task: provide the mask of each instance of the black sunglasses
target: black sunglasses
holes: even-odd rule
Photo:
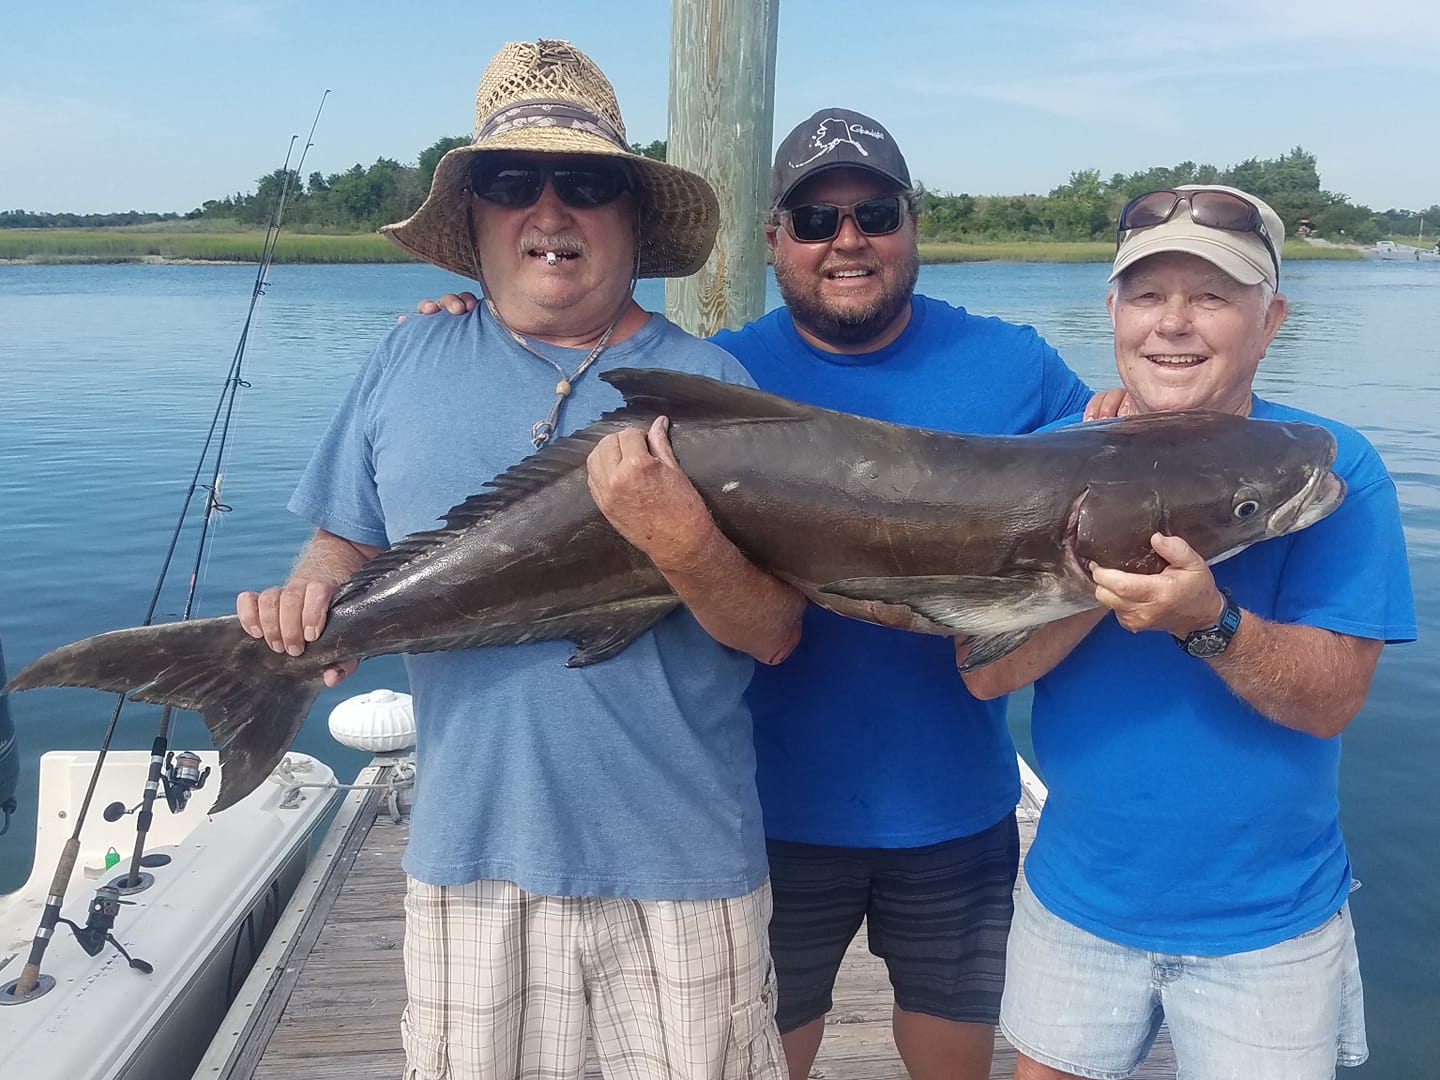
[[[548,179],[561,201],[572,208],[589,209],[609,204],[632,187],[628,173],[622,166],[600,162],[585,165],[569,164],[547,165],[502,161],[477,163],[471,174],[471,188],[477,196],[495,204],[509,208],[524,208],[538,201]]]
[[[1242,197],[1226,191],[1199,189],[1182,191],[1160,190],[1144,193],[1133,198],[1121,209],[1117,230],[1117,250],[1127,231],[1153,227],[1169,221],[1182,201],[1188,205],[1191,219],[1197,224],[1222,230],[1257,234],[1264,243],[1272,261],[1278,283],[1280,270],[1278,254],[1258,207]]]
[[[848,205],[817,203],[788,208],[782,210],[782,220],[789,235],[798,242],[815,243],[833,240],[837,236],[845,218],[850,217],[862,234],[873,237],[894,233],[905,221],[907,203],[901,195],[889,195],[873,197]]]

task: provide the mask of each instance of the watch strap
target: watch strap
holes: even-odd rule
[[[1214,624],[1198,629],[1183,637],[1172,635],[1178,647],[1197,658],[1207,659],[1218,655],[1226,649],[1238,629],[1241,619],[1241,608],[1235,602],[1228,588],[1219,587],[1225,604],[1220,617]]]

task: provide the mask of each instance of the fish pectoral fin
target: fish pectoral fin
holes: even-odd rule
[[[582,624],[559,635],[568,638],[577,646],[577,650],[566,662],[566,667],[575,668],[586,666],[611,658],[681,605],[679,599],[672,595],[632,600],[600,608],[587,609],[580,618]]]
[[[838,581],[822,586],[820,591],[856,600],[871,600],[907,606],[934,622],[963,634],[984,638],[995,636],[998,624],[1013,623],[1024,609],[1041,606],[1056,591],[1052,577],[1038,573],[1020,573],[998,577],[951,575],[855,578]]]
[[[966,658],[957,665],[961,672],[975,670],[1000,659],[1021,646],[1033,633],[1036,628],[1028,627],[1022,629],[985,637],[976,637],[971,640],[971,646]]]

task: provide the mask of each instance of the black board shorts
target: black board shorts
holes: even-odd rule
[[[846,950],[864,920],[871,952],[885,961],[898,1005],[905,1010],[962,1022],[996,1024],[1003,989],[1006,941],[1013,912],[1013,892],[1019,864],[1018,826],[1013,812],[997,824],[974,835],[917,848],[856,848],[767,840],[773,901],[770,940],[778,985],[777,1021],[781,1033],[788,1033],[830,1012],[835,979]]]

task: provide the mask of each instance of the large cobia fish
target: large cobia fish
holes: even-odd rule
[[[1331,471],[1335,441],[1322,427],[1201,412],[1150,415],[1019,437],[977,437],[909,428],[812,407],[762,392],[680,373],[621,369],[602,375],[625,395],[626,406],[519,463],[448,514],[441,529],[408,536],[372,560],[336,592],[324,633],[296,659],[246,635],[233,616],[114,631],[58,648],[23,669],[6,689],[72,684],[132,693],[133,699],[198,710],[222,753],[221,810],[254,789],[289,747],[321,686],[321,669],[342,659],[566,638],[577,644],[572,667],[611,657],[680,604],[650,561],[609,527],[587,491],[584,461],[597,440],[614,431],[668,414],[675,453],[722,529],[751,559],[834,611],[866,618],[866,600],[908,604],[938,633],[974,636],[970,667],[991,661],[1018,645],[1035,626],[1095,605],[1086,563],[1153,573],[1163,567],[1148,542],[1156,530],[1181,536],[1210,561],[1318,521],[1340,503],[1345,486]]]

